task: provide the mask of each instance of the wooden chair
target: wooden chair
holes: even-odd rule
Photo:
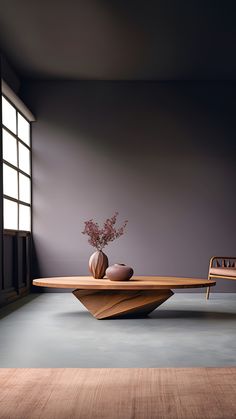
[[[213,278],[215,279],[218,278],[228,279],[232,280],[236,280],[236,257],[219,257],[215,256],[210,259],[208,277],[209,280]],[[207,301],[209,299],[210,291],[210,287],[208,287],[206,293],[206,297]]]

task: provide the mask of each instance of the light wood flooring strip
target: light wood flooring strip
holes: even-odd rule
[[[118,419],[227,419],[236,418],[236,368],[178,368],[146,369],[0,369],[0,419],[7,419]]]

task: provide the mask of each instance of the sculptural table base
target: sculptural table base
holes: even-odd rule
[[[111,290],[106,290],[98,291],[94,290],[90,291],[86,290],[77,289],[72,292],[96,319],[102,319],[126,317],[145,316],[147,315],[164,302],[174,294],[170,289],[164,290],[129,290],[125,291]]]

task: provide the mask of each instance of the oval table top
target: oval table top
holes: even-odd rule
[[[101,279],[95,279],[90,276],[71,276],[69,277],[56,277],[33,279],[33,285],[37,286],[55,288],[69,288],[73,289],[96,290],[146,290],[153,289],[153,290],[164,289],[198,288],[213,286],[217,283],[212,280],[189,278],[173,277],[151,276],[133,276],[129,281],[111,281],[105,278]]]

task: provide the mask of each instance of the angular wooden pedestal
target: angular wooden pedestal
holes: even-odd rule
[[[174,294],[170,289],[164,290],[122,290],[106,290],[98,291],[92,290],[92,291],[77,289],[72,292],[96,319],[103,319],[125,317],[145,316],[147,315],[164,302]]]

